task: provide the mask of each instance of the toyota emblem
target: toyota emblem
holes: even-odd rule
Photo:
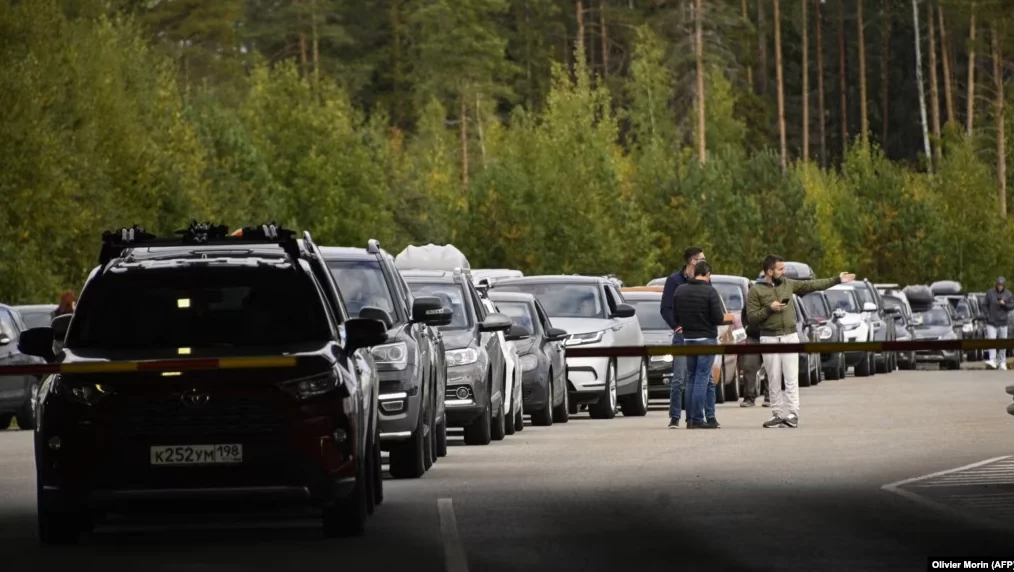
[[[182,394],[181,399],[183,405],[193,408],[198,408],[206,406],[210,400],[210,395],[202,393],[197,393],[196,390],[191,390]]]

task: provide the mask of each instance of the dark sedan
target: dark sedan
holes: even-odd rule
[[[562,342],[568,335],[566,331],[552,326],[550,319],[539,301],[532,294],[494,291],[489,292],[489,297],[503,313],[511,318],[515,328],[519,326],[525,328],[529,334],[526,338],[515,341],[522,370],[522,391],[525,412],[530,413],[533,426],[548,426],[554,423],[566,423],[569,419],[566,362]]]
[[[635,308],[636,314],[646,346],[668,346],[672,344],[673,332],[662,318],[659,310],[661,295],[661,289],[654,287],[624,288],[623,295],[627,302]],[[653,398],[660,398],[669,399],[670,393],[669,385],[671,381],[673,369],[673,356],[669,355],[650,356],[648,363],[649,396]]]
[[[844,311],[833,311],[827,295],[823,290],[806,294],[802,298],[805,314],[811,320],[819,341],[837,343],[844,342],[844,327],[839,320],[845,315]],[[847,366],[844,352],[821,354],[821,366],[824,375],[827,379],[836,380],[845,378]]]

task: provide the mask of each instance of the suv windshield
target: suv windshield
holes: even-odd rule
[[[962,299],[954,306],[955,312],[955,316],[960,319],[964,320],[968,320],[972,318],[971,311],[969,305],[966,300]]]
[[[596,284],[557,283],[551,283],[497,284],[496,289],[501,291],[522,292],[534,295],[540,301],[549,317],[570,318],[605,318],[600,287]]]
[[[276,346],[303,343],[326,343],[332,336],[320,292],[307,275],[293,270],[191,267],[166,271],[138,271],[121,274],[108,274],[88,290],[77,307],[66,345],[71,348],[139,349],[143,348]]]
[[[379,262],[375,260],[333,260],[328,262],[328,266],[338,286],[351,316],[358,316],[362,309],[368,306],[382,309],[389,313],[396,320],[398,319],[390,290]]]
[[[864,306],[868,302],[876,305],[877,302],[873,295],[863,282],[859,282],[854,285],[850,284],[853,288],[859,301],[860,307]]]
[[[52,321],[52,312],[44,310],[21,310],[20,312],[27,328],[46,327],[50,326]]]
[[[456,329],[465,329],[472,326],[472,317],[465,303],[465,295],[461,286],[456,283],[428,283],[410,282],[409,286],[412,292],[416,297],[431,296],[441,299],[444,306],[453,309],[452,322],[439,328],[443,330]]]
[[[713,279],[712,284],[718,292],[726,305],[727,311],[737,313],[742,311],[744,304],[742,288],[737,283],[714,281]]]
[[[856,301],[856,296],[851,292],[847,290],[838,290],[830,289],[825,291],[828,301],[831,305],[833,310],[837,309],[841,309],[849,313],[859,313],[860,311]]]
[[[941,308],[936,308],[922,312],[918,312],[913,315],[913,323],[917,325],[926,326],[945,326],[951,324],[950,318],[947,311]]]
[[[641,329],[646,331],[655,330],[663,330],[668,331],[671,329],[662,318],[660,312],[660,300],[632,300],[628,298],[627,300],[635,309],[636,313]]]
[[[497,302],[496,305],[500,312],[510,317],[514,324],[527,328],[533,333],[536,331],[533,324],[533,311],[527,303],[521,302]]]
[[[811,293],[802,297],[803,304],[806,315],[812,318],[831,318],[822,299],[820,293]]]

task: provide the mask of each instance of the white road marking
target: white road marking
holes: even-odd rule
[[[1012,458],[1008,455],[985,460],[960,467],[902,480],[881,486],[882,490],[893,493],[953,517],[959,519],[989,528],[1009,528],[1009,524],[992,519],[970,514],[965,511],[959,510],[913,492],[900,488],[905,485],[987,465],[1010,458]],[[952,483],[951,486],[959,486],[959,483]]]
[[[446,568],[446,572],[468,572],[467,559],[459,536],[451,498],[439,498],[437,502],[440,524],[440,528],[444,546]]]

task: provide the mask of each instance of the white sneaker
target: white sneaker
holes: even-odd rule
[[[997,369],[997,365],[994,361],[986,360],[985,359],[984,364],[988,369]]]
[[[1005,371],[1008,369],[1006,361],[1002,362],[1001,362],[999,366],[999,369]]]

